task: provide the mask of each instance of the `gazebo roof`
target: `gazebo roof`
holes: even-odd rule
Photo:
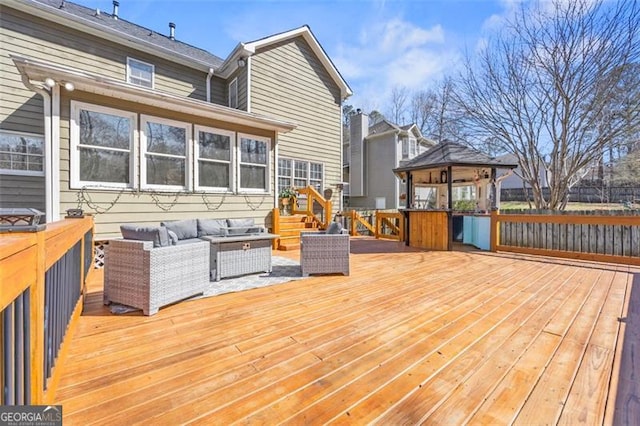
[[[445,141],[438,144],[432,148],[416,157],[402,164],[398,168],[394,169],[394,173],[417,170],[434,169],[450,166],[459,166],[507,168],[516,168],[519,164],[506,161],[502,161],[494,157],[491,157],[477,150],[457,143]]]

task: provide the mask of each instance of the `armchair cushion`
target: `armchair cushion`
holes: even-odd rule
[[[197,219],[197,237],[210,236],[220,236],[225,235],[225,229],[228,225],[226,219]]]
[[[161,226],[165,226],[169,230],[175,232],[179,240],[198,237],[197,220],[195,219],[189,219],[185,220],[173,221],[165,222],[161,222]]]
[[[332,222],[327,229],[326,234],[340,234],[342,230],[342,225],[338,222]]]
[[[171,245],[169,234],[167,228],[160,226],[151,226],[129,225],[121,225],[121,232],[124,239],[144,241],[152,241],[154,247],[163,247]]]
[[[177,245],[178,241],[179,241],[178,237],[176,233],[170,230],[167,230],[168,234],[169,234],[170,244],[173,245]]]

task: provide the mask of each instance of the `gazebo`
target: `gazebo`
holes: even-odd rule
[[[451,250],[454,240],[472,244],[480,248],[488,248],[488,242],[490,226],[490,211],[496,209],[497,192],[500,179],[498,170],[505,171],[507,176],[518,164],[504,162],[472,148],[454,142],[442,142],[420,155],[402,164],[392,171],[405,183],[405,208],[400,210],[405,214],[405,242],[408,246],[434,250]],[[470,208],[458,210],[454,208],[453,198],[454,193],[463,194]]]

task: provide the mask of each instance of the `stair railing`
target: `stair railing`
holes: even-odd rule
[[[302,210],[298,206],[298,197],[296,197],[292,206],[292,214],[300,214],[308,216],[317,224],[320,229],[327,229],[332,219],[332,205],[330,201],[325,199],[313,186],[308,186],[305,188],[296,189],[299,195],[306,195],[306,204]],[[314,207],[319,207],[319,214],[316,214]]]

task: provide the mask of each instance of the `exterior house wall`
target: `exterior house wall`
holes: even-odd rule
[[[341,128],[341,91],[303,37],[296,37],[258,50],[251,60],[251,112],[265,114],[297,124],[297,128],[290,132],[278,136],[278,156],[283,157],[324,163],[324,187],[335,190],[332,198],[334,212],[339,208],[339,198],[334,186],[342,180],[342,170],[341,155],[342,151]]]
[[[376,209],[376,198],[385,197],[385,209],[392,209],[397,208],[397,204],[398,194],[397,190],[398,186],[397,179],[392,170],[397,166],[398,150],[398,146],[397,133],[391,132],[378,136],[370,136],[363,142],[366,146],[365,153],[365,180],[367,188],[366,196],[362,197],[358,197],[350,196],[349,202],[351,207]]]
[[[44,177],[36,176],[24,176],[0,174],[0,206],[4,208],[34,208],[45,213]]]
[[[196,218],[217,218],[221,219],[231,217],[254,218],[258,224],[271,225],[270,213],[274,203],[272,194],[233,194],[181,192],[137,191],[132,189],[102,190],[87,188],[72,188],[70,181],[70,107],[72,99],[78,101],[164,118],[270,138],[273,142],[275,136],[273,132],[211,120],[125,101],[74,91],[70,96],[64,96],[61,101],[60,178],[61,197],[60,211],[78,207],[78,200],[82,201],[81,207],[90,213],[96,213],[96,239],[110,238],[119,235],[119,226],[123,223],[158,223],[162,221]],[[270,156],[270,179],[272,189],[275,163],[274,147],[272,141]]]

